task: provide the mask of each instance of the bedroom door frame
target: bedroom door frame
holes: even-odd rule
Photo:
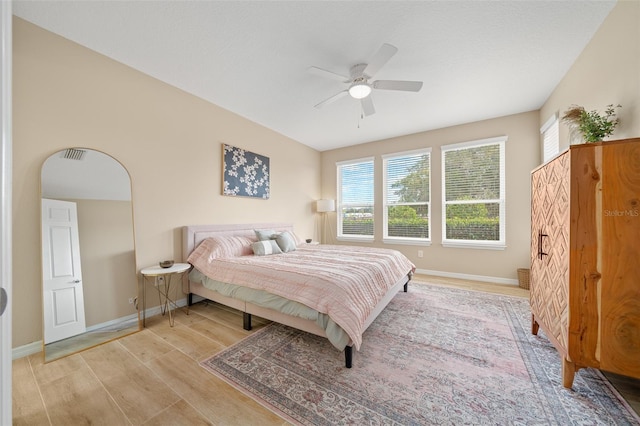
[[[11,130],[12,116],[12,98],[11,94],[12,80],[12,1],[0,1],[0,136],[1,140],[0,159],[0,166],[2,170],[0,177],[0,289],[3,294],[4,312],[0,313],[0,424],[12,424],[12,269],[12,134]]]

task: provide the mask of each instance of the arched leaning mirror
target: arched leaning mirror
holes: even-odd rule
[[[140,330],[140,322],[137,308],[138,288],[136,272],[131,183],[127,170],[111,156],[91,149],[71,148],[53,154],[44,162],[41,172],[41,215],[43,295],[43,335],[45,363]]]

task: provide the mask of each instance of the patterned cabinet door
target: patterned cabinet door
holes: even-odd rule
[[[531,192],[532,196],[531,205],[531,234],[530,238],[531,244],[530,257],[530,301],[532,308],[532,313],[538,318],[540,309],[539,306],[541,302],[538,297],[534,297],[540,285],[541,278],[543,273],[543,264],[540,260],[540,242],[542,229],[545,227],[544,216],[542,209],[542,201],[544,198],[544,191],[546,190],[545,169],[541,168],[533,172],[531,176]]]
[[[532,253],[530,295],[532,310],[536,320],[547,333],[549,338],[566,351],[567,345],[568,323],[569,247],[569,219],[570,215],[569,202],[570,191],[569,166],[570,152],[566,152],[532,174]]]

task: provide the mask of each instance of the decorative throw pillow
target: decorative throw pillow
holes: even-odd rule
[[[259,241],[264,241],[272,239],[278,234],[276,231],[272,230],[254,230],[255,233],[258,240]]]
[[[275,240],[268,240],[266,241],[260,241],[256,242],[251,245],[254,255],[261,256],[265,255],[278,254],[283,253]]]
[[[275,236],[275,240],[280,249],[285,253],[296,250],[297,243],[294,237],[293,237],[289,231],[285,231]]]

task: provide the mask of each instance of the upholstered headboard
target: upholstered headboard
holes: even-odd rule
[[[183,249],[182,258],[185,263],[189,255],[204,239],[216,236],[242,236],[255,237],[255,229],[272,229],[276,231],[289,231],[294,235],[292,224],[284,223],[251,223],[249,224],[206,225],[192,225],[183,227]]]

